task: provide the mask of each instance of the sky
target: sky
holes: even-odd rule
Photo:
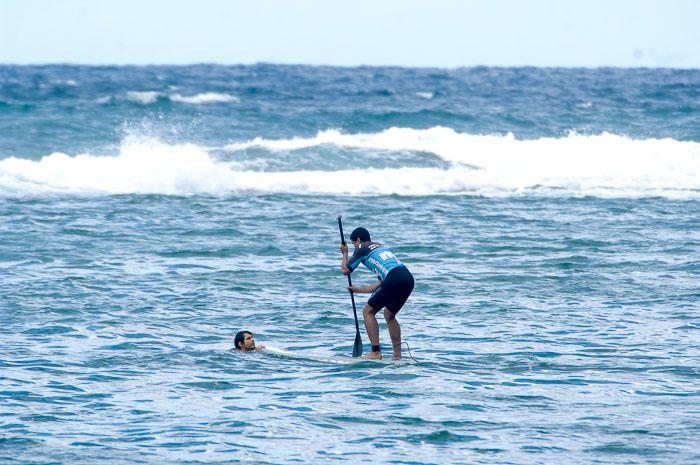
[[[79,64],[174,64],[215,63],[230,64],[275,63],[347,66],[372,65],[455,68],[464,66],[649,67],[700,68],[700,0],[178,0],[0,0],[0,64],[74,63]]]

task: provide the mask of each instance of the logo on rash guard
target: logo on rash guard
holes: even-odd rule
[[[368,262],[381,271],[382,276],[386,276],[388,272],[387,268],[378,260],[373,257],[368,258]]]

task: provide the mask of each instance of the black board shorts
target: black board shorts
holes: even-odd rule
[[[414,287],[414,278],[408,269],[404,266],[400,266],[391,270],[386,277],[379,288],[376,289],[368,301],[368,303],[374,310],[379,310],[385,307],[394,314],[398,313],[411,293]]]

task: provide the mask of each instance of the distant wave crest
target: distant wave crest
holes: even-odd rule
[[[239,103],[240,99],[237,97],[229,94],[212,92],[207,92],[188,96],[184,96],[180,94],[174,94],[169,98],[173,101],[176,102],[192,104],[227,103]]]
[[[221,103],[240,103],[240,98],[236,96],[224,93],[212,92],[207,92],[190,95],[183,95],[179,93],[168,94],[158,91],[130,91],[125,94],[125,99],[132,102],[144,105],[150,105],[156,103],[161,99],[168,100],[172,102],[197,105]],[[99,99],[99,101],[105,103],[112,100],[110,97]]]

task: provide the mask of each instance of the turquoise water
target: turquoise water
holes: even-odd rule
[[[700,156],[698,72],[663,70],[563,70],[507,69],[426,70],[265,67],[54,68],[0,67],[0,362],[0,464],[134,463],[195,464],[235,463],[570,464],[692,464],[700,462],[700,316]],[[350,355],[354,338],[352,310],[339,265],[337,214],[342,212],[346,232],[361,224],[396,253],[416,276],[416,289],[398,318],[417,364],[343,366],[230,351],[236,330],[253,330],[258,343],[322,355]],[[372,275],[359,270],[353,282],[369,283]],[[389,336],[381,322],[380,339],[387,345]]]

